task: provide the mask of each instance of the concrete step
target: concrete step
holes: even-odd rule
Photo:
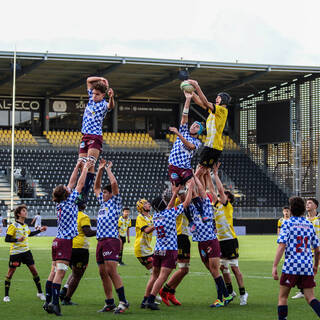
[[[47,140],[47,139],[42,136],[35,136],[34,134],[33,138],[34,137],[38,144],[38,145],[43,146],[51,146],[51,145]]]

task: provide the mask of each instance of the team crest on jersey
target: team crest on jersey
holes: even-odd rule
[[[171,177],[173,180],[178,179],[178,174],[177,173],[173,173],[172,172]]]
[[[85,146],[85,142],[83,141],[82,143],[81,141],[80,148],[84,148]]]

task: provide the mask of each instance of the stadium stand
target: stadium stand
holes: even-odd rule
[[[164,182],[169,179],[167,174],[168,154],[157,151],[140,151],[134,150],[122,151],[115,149],[109,149],[101,154],[104,158],[110,160],[114,163],[114,172],[118,180],[124,205],[134,207],[137,200],[142,197],[151,200],[165,188]],[[66,185],[78,157],[76,149],[66,149],[50,148],[38,149],[25,147],[27,148],[17,148],[15,152],[15,166],[24,167],[38,186],[46,193],[34,199],[26,199],[20,200],[30,206],[31,215],[39,211],[46,216],[55,215],[54,205],[51,199],[51,194],[54,187],[61,183]],[[221,159],[222,165],[221,170],[227,178],[227,188],[241,195],[235,202],[235,207],[280,207],[287,203],[287,197],[256,163],[255,163],[241,150],[224,150]],[[10,148],[1,147],[0,152],[0,171],[5,171],[10,165]],[[89,197],[88,214],[95,215],[98,209],[98,204],[91,189]],[[198,154],[193,160],[194,168],[198,160]]]
[[[16,145],[29,146],[34,146],[38,145],[37,141],[35,139],[32,135],[29,130],[15,130],[15,143]],[[12,131],[10,130],[4,129],[0,129],[0,145],[11,145],[11,139]]]
[[[150,135],[146,133],[129,133],[123,132],[119,133],[111,132],[107,132],[103,134],[103,140],[109,147],[114,148],[135,148],[146,149],[150,148],[155,149],[159,148],[158,144],[154,141]],[[82,135],[80,131],[44,131],[43,133],[46,138],[50,144],[54,146],[65,147],[78,147],[81,141]]]

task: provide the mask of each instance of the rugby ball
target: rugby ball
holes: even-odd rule
[[[196,90],[195,89],[188,81],[183,81],[182,83],[181,81],[180,88],[183,91],[189,92],[187,93],[191,93]]]

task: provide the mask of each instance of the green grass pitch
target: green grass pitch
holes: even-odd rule
[[[86,272],[72,300],[78,303],[78,306],[62,306],[63,316],[68,319],[112,319],[122,317],[129,319],[141,319],[145,317],[153,317],[159,319],[230,319],[234,320],[277,319],[277,299],[279,284],[271,278],[272,264],[276,248],[276,236],[243,236],[238,239],[240,243],[240,267],[244,276],[245,286],[249,294],[248,305],[240,306],[238,297],[228,306],[224,308],[213,309],[208,307],[216,298],[216,291],[214,281],[202,264],[200,260],[196,244],[192,244],[190,273],[186,277],[177,290],[176,296],[182,302],[182,306],[172,306],[168,307],[161,303],[161,311],[144,310],[139,308],[149,276],[145,270],[134,256],[133,249],[134,237],[131,238],[131,244],[125,244],[124,261],[127,265],[117,268],[124,282],[126,296],[130,303],[130,307],[124,315],[116,315],[96,312],[104,306],[104,295],[95,260],[95,252],[96,240],[91,238],[90,262]],[[8,320],[13,319],[18,320],[55,318],[55,315],[46,314],[42,309],[43,302],[36,297],[36,289],[29,271],[24,265],[17,269],[12,280],[10,294],[11,302],[6,304],[2,301],[4,294],[4,279],[7,272],[9,246],[1,236],[0,241],[0,270],[1,274],[0,291],[0,309],[1,319]],[[52,238],[44,237],[30,238],[30,245],[40,276],[43,288],[50,269],[51,246]],[[288,319],[316,319],[316,315],[303,299],[295,300],[289,299],[289,314]],[[238,295],[238,289],[234,276],[233,284]],[[294,287],[290,296],[297,291]],[[314,292],[319,296],[317,287]],[[115,293],[116,303],[118,300]]]

